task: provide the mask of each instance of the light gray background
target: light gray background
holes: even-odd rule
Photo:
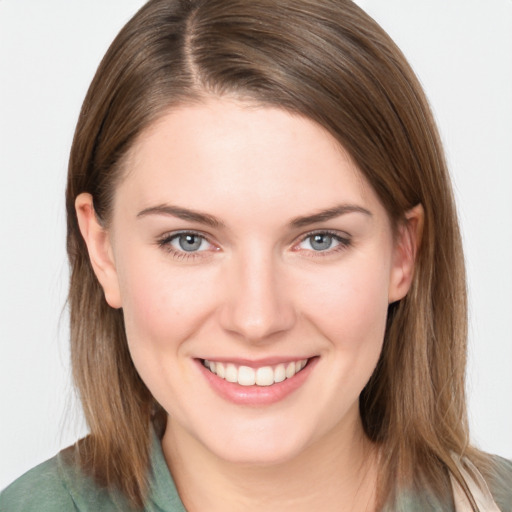
[[[63,198],[67,157],[80,105],[99,60],[122,25],[144,2],[140,0],[0,0],[0,477],[0,489],[30,467],[51,456],[85,432],[69,379],[65,299],[67,284],[67,266],[64,249],[64,207]],[[403,49],[424,84],[440,126],[452,172],[464,235],[469,277],[471,307],[468,393],[473,439],[483,449],[512,458],[512,207],[512,0],[360,0],[360,4],[377,19]]]

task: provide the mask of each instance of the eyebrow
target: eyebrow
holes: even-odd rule
[[[360,213],[372,217],[372,213],[368,210],[357,205],[349,204],[343,204],[319,212],[311,215],[296,217],[289,224],[294,228],[301,228],[308,225],[327,221],[348,213]]]
[[[150,215],[164,215],[176,217],[185,220],[199,223],[214,228],[220,228],[225,227],[223,222],[211,215],[181,207],[163,204],[144,209],[137,214],[137,218],[141,218]]]
[[[137,218],[142,218],[151,215],[163,215],[176,217],[185,220],[199,223],[214,228],[224,228],[225,224],[214,216],[198,211],[192,210],[182,207],[163,204],[152,207],[145,208],[137,214]],[[289,225],[293,228],[301,228],[308,225],[327,221],[345,214],[352,213],[359,213],[372,217],[371,211],[357,205],[347,204],[343,204],[328,209],[322,210],[311,215],[296,217],[290,221]]]

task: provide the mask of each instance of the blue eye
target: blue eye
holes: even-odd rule
[[[196,253],[200,253],[212,249],[212,244],[201,234],[193,232],[181,232],[179,233],[171,233],[166,235],[158,241],[158,245],[162,248],[180,258],[188,255],[192,256]]]
[[[202,247],[203,251],[205,249],[204,245],[208,245],[205,239],[201,236],[196,234],[190,233],[185,233],[177,235],[171,239],[170,244],[176,249],[180,249],[187,252],[194,252],[199,251]]]
[[[328,232],[318,232],[307,235],[303,238],[299,245],[300,249],[318,252],[326,252],[334,250],[341,249],[350,245],[350,241],[348,238],[344,238],[336,234]]]
[[[310,244],[313,250],[318,251],[322,251],[330,249],[334,245],[332,244],[337,242],[331,235],[327,234],[316,234],[309,237]]]

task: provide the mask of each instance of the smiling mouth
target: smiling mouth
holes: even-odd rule
[[[230,363],[226,363],[211,361],[205,359],[201,362],[209,371],[227,382],[236,383],[243,386],[271,386],[291,378],[301,371],[307,364],[309,360],[305,359],[283,363],[272,366],[265,366],[256,368]]]

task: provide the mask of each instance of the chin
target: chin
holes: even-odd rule
[[[218,457],[232,464],[243,466],[261,467],[276,466],[290,462],[304,452],[304,446],[276,446],[272,444],[264,446],[251,444],[249,447],[244,443],[230,443],[229,448],[217,454]]]
[[[281,425],[277,426],[253,425],[252,428],[244,429],[234,432],[232,428],[228,436],[223,435],[218,438],[211,437],[203,439],[204,446],[218,458],[230,463],[245,466],[272,466],[286,463],[296,458],[307,450],[308,446],[314,443],[315,434],[302,429],[298,431],[292,431],[288,422],[286,426]]]

